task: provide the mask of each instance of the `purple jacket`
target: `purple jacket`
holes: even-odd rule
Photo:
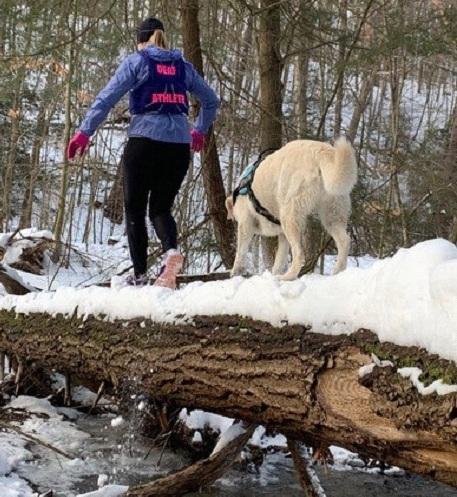
[[[109,112],[126,93],[137,88],[148,79],[148,65],[140,54],[136,52],[126,57],[116,71],[114,75],[104,89],[100,91],[78,130],[90,137],[105,119]],[[190,125],[185,114],[137,114],[132,116],[127,136],[134,137],[146,137],[154,140],[177,143],[190,143]],[[219,107],[219,100],[215,93],[197,72],[189,62],[185,61],[185,82],[187,90],[200,101],[201,109],[194,126],[197,131],[206,133],[214,121]],[[164,50],[154,46],[146,47],[148,54],[158,61],[170,61],[179,59],[183,56],[179,50]]]

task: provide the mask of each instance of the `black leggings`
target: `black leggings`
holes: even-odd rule
[[[190,144],[162,142],[140,137],[130,137],[126,145],[123,158],[124,198],[127,233],[130,253],[136,275],[145,273],[147,266],[147,256],[148,236],[145,220],[147,207],[149,203],[149,217],[162,246],[164,252],[170,249],[177,248],[177,231],[176,224],[171,212],[174,201],[189,167],[190,155]]]

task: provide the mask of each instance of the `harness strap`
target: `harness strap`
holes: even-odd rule
[[[247,193],[250,200],[251,201],[256,212],[264,217],[271,222],[277,225],[280,225],[280,221],[264,207],[261,204],[253,192],[252,185],[256,169],[266,157],[277,150],[276,148],[270,148],[261,152],[252,167],[252,171],[250,175],[242,178],[238,186],[234,190],[232,194],[233,204],[235,204],[237,198],[243,190]]]
[[[250,188],[248,194],[249,198],[251,201],[257,213],[263,216],[268,220],[273,223],[280,226],[280,221],[272,214],[265,208],[261,205],[259,201],[255,195],[252,189],[253,188]]]

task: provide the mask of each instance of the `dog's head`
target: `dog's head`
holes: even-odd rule
[[[232,195],[231,195],[226,198],[225,204],[227,211],[227,219],[231,220],[235,220],[233,209],[234,208],[234,204]]]

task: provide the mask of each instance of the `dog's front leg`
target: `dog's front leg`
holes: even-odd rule
[[[296,279],[305,261],[304,251],[302,245],[302,234],[306,227],[306,223],[304,220],[300,220],[299,211],[296,205],[292,205],[289,216],[284,218],[283,227],[284,234],[291,248],[292,258],[292,263],[287,272],[279,277],[282,280],[286,281]]]
[[[283,233],[278,236],[278,245],[275,258],[274,264],[272,270],[272,274],[277,275],[282,274],[286,268],[289,250],[289,243]]]
[[[237,238],[237,250],[235,259],[233,267],[231,271],[231,276],[241,275],[245,273],[245,261],[251,240],[252,240],[254,233],[250,223],[238,223]]]

